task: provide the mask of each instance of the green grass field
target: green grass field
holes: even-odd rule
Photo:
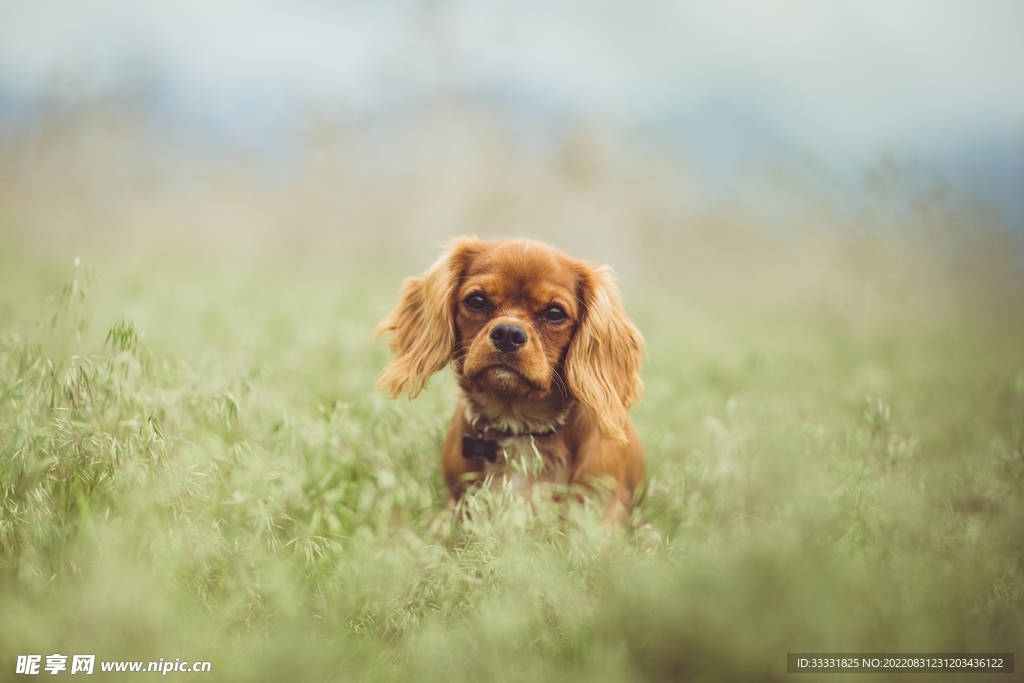
[[[634,415],[649,455],[648,490],[627,531],[610,541],[601,532],[598,512],[582,505],[567,509],[482,493],[470,500],[471,518],[453,516],[438,469],[439,445],[454,397],[452,379],[440,374],[415,402],[385,400],[371,389],[387,355],[371,335],[412,266],[352,267],[282,261],[142,258],[73,263],[8,244],[0,263],[0,677],[11,679],[18,654],[91,653],[99,660],[207,660],[213,668],[202,680],[637,681],[786,679],[786,652],[1024,652],[1024,330],[1020,308],[982,305],[968,297],[933,314],[881,287],[882,312],[865,317],[835,298],[705,297],[655,279],[623,281],[627,308],[647,339],[646,398]],[[808,680],[880,680],[885,676],[823,675]]]

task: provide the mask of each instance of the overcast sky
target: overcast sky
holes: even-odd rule
[[[118,79],[157,75],[184,110],[233,114],[266,97],[368,110],[442,86],[511,98],[633,127],[670,125],[675,121],[698,128],[729,117],[740,120],[718,136],[744,126],[828,159],[868,159],[882,148],[943,156],[977,149],[1004,156],[1003,166],[1024,155],[1024,6],[1020,0],[827,0],[656,2],[455,0],[334,2],[310,1],[177,0],[172,2],[61,0],[0,1],[0,103],[29,99],[56,81],[85,92],[107,88]]]

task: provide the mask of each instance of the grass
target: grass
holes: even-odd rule
[[[210,680],[629,681],[785,679],[786,652],[989,652],[1021,650],[1024,636],[1024,350],[1020,316],[981,315],[965,306],[941,316],[916,316],[898,306],[869,325],[820,305],[708,300],[656,282],[627,286],[627,306],[648,341],[647,397],[635,417],[650,458],[646,497],[622,537],[605,539],[596,509],[523,502],[491,491],[471,498],[468,518],[451,514],[436,460],[455,391],[449,377],[439,376],[416,402],[387,401],[371,392],[386,351],[372,344],[372,327],[389,307],[404,269],[378,271],[280,262],[110,261],[96,269],[10,249],[0,272],[0,669],[10,676],[17,654],[94,653],[98,660],[211,660]]]

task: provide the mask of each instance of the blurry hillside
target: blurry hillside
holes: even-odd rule
[[[454,235],[532,236],[617,269],[627,290],[654,280],[687,297],[808,308],[863,323],[875,318],[941,314],[952,309],[1002,314],[1021,311],[1022,258],[1013,237],[983,204],[953,198],[940,181],[894,158],[881,158],[862,181],[867,195],[848,199],[824,189],[830,181],[819,168],[768,163],[753,169],[727,194],[712,187],[674,154],[585,122],[540,130],[515,124],[500,113],[465,101],[439,99],[431,105],[384,117],[353,119],[312,115],[274,147],[231,146],[190,130],[157,125],[140,110],[122,102],[57,106],[0,139],[0,228],[6,249],[41,257],[87,255],[97,258],[164,258],[205,254],[217,258],[325,260],[348,266],[383,264],[417,270],[434,259],[440,246]]]

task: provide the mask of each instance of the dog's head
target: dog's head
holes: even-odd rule
[[[624,443],[625,424],[630,406],[644,390],[639,374],[644,339],[627,318],[608,268],[596,268],[548,246],[525,240],[495,241],[461,238],[422,276],[405,280],[399,304],[377,329],[377,335],[393,332],[390,344],[394,361],[384,369],[376,387],[395,396],[403,394],[414,397],[423,389],[429,376],[452,361],[461,386],[470,394],[479,393],[520,401],[576,400],[590,411],[604,435]]]

